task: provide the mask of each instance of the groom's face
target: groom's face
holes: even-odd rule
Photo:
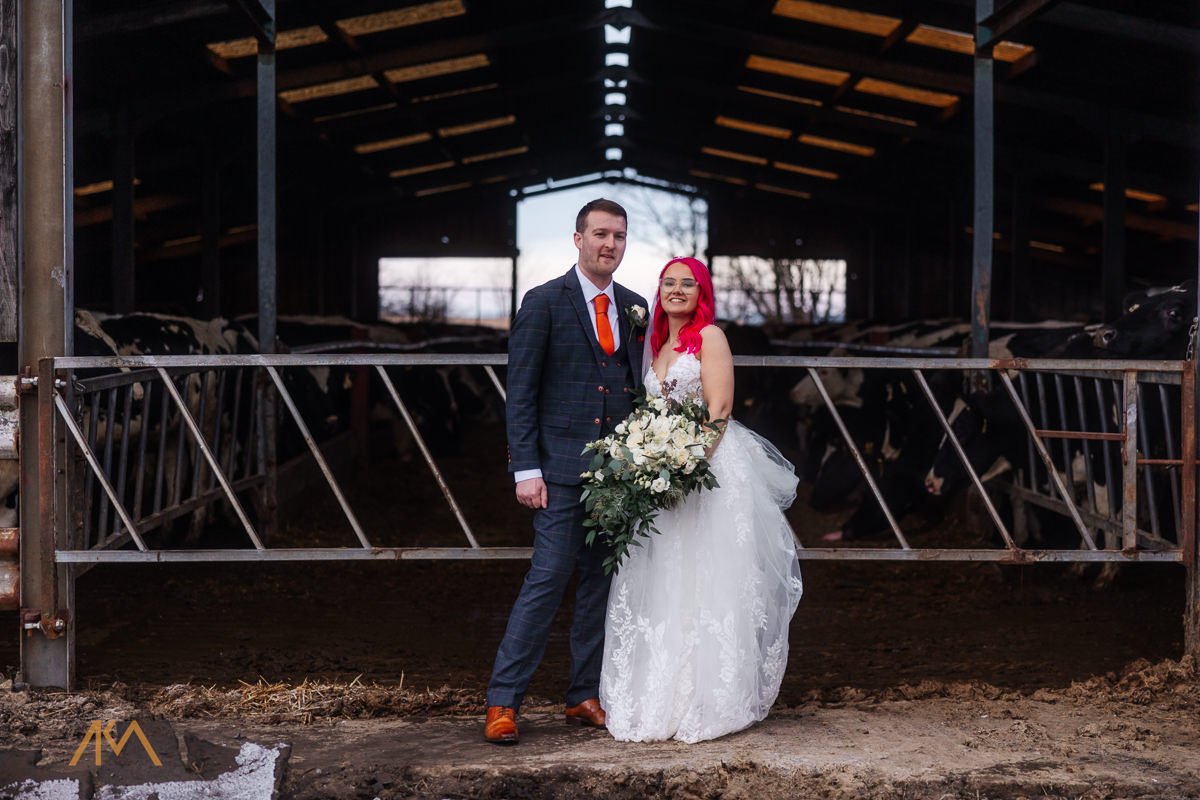
[[[579,252],[578,265],[585,275],[601,288],[607,285],[622,260],[626,245],[626,234],[627,224],[625,218],[602,211],[590,211],[587,216],[584,231],[574,233],[574,239]]]

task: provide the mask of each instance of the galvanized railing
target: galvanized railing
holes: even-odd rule
[[[64,379],[54,393],[38,392],[43,413],[66,433],[65,463],[54,474],[74,481],[72,500],[93,520],[85,524],[75,516],[77,534],[59,537],[58,563],[391,559],[529,558],[529,547],[481,547],[387,368],[463,366],[485,370],[494,386],[504,396],[493,367],[507,363],[504,355],[275,355],[276,356],[56,358],[52,367]],[[1195,527],[1194,388],[1190,364],[1185,362],[1082,362],[1077,360],[991,360],[953,358],[736,357],[737,367],[806,371],[815,382],[874,497],[882,505],[895,546],[801,547],[801,559],[1037,562],[1034,561],[1184,561]],[[909,373],[924,394],[941,430],[928,433],[951,432],[951,424],[927,383],[927,374],[935,371],[988,372],[1012,401],[1029,436],[1029,462],[1009,490],[1024,500],[1064,513],[1076,524],[1080,549],[1021,548],[952,435],[947,435],[986,505],[1003,543],[994,547],[913,547],[883,495],[867,460],[850,435],[816,367],[858,368]],[[321,367],[373,368],[451,507],[466,546],[382,547],[374,543],[371,531],[365,530],[284,381],[284,371]],[[264,390],[270,387],[286,410],[287,419],[299,427],[308,451],[338,502],[357,540],[343,547],[268,547],[242,500],[267,478],[260,442]],[[1105,507],[1063,475],[1051,454],[1055,441],[1076,438],[1084,448],[1121,446],[1121,459],[1110,458],[1106,452],[1094,468],[1109,471],[1106,487],[1121,486],[1122,509],[1137,509],[1139,478],[1149,497],[1158,496],[1155,482],[1172,481],[1169,527],[1165,511],[1140,527],[1138,514]],[[165,549],[151,534],[166,521],[205,507],[226,503],[234,512],[246,537],[241,549]],[[1117,395],[1104,395],[1101,384],[1116,382],[1121,386],[1118,418],[1101,424],[1101,430],[1067,430],[1046,412],[1088,391],[1100,398],[1098,408]],[[1139,424],[1146,440],[1145,417],[1138,412],[1155,386],[1156,402],[1172,413],[1165,437],[1174,441],[1160,455],[1137,456]],[[77,370],[135,370],[99,378],[76,380]],[[1092,532],[1120,530],[1119,546],[1104,546]],[[1046,404],[1046,381],[1057,382],[1054,403]],[[1163,392],[1179,385],[1178,416],[1171,397]],[[64,458],[54,447],[39,457]]]
[[[254,370],[244,366],[218,369],[205,368],[137,369],[68,381],[56,403],[63,423],[77,447],[70,452],[81,458],[71,464],[73,502],[76,506],[69,538],[85,549],[117,549],[132,539],[146,550],[142,537],[185,516],[195,535],[203,524],[209,507],[262,484],[265,474],[261,448],[257,443],[262,434],[258,393],[254,389]],[[74,397],[75,412],[68,417],[70,396]]]

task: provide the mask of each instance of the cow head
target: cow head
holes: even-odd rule
[[[1098,327],[1093,334],[1093,344],[1111,357],[1182,359],[1187,351],[1189,329],[1197,311],[1196,284],[1194,280],[1164,289],[1132,293],[1126,297],[1125,313],[1112,323]]]
[[[998,392],[975,392],[967,400],[957,399],[949,417],[950,428],[965,454],[973,472],[985,481],[1011,468],[1010,452],[1015,441],[1019,444],[1024,439],[1013,435],[1014,428],[1007,423],[1016,418],[1011,406],[1006,409]],[[953,445],[944,437],[924,481],[927,492],[938,497],[954,493],[968,484],[969,477]]]

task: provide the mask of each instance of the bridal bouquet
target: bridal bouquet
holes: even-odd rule
[[[601,535],[612,545],[613,552],[604,562],[605,573],[617,571],[631,546],[641,546],[635,537],[659,533],[652,521],[659,510],[677,506],[687,494],[700,489],[711,489],[718,485],[706,458],[706,451],[720,436],[717,424],[706,420],[707,410],[702,402],[690,399],[681,402],[642,394],[635,398],[635,409],[610,435],[587,444],[583,452],[595,452],[589,471],[582,473],[584,488],[582,496],[587,516],[583,524],[588,529],[586,542],[590,545]]]

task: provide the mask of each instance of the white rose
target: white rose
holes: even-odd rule
[[[626,432],[626,423],[623,421],[617,425],[615,429],[615,432],[620,435],[624,435]]]
[[[668,487],[668,482],[660,476],[653,481],[650,487],[652,492],[659,494],[665,492]]]
[[[686,475],[690,475],[694,470],[696,466],[695,462],[690,462],[685,464],[682,471]]]
[[[703,458],[705,454],[705,448],[700,445],[692,445],[689,449],[692,455],[697,458]]]

